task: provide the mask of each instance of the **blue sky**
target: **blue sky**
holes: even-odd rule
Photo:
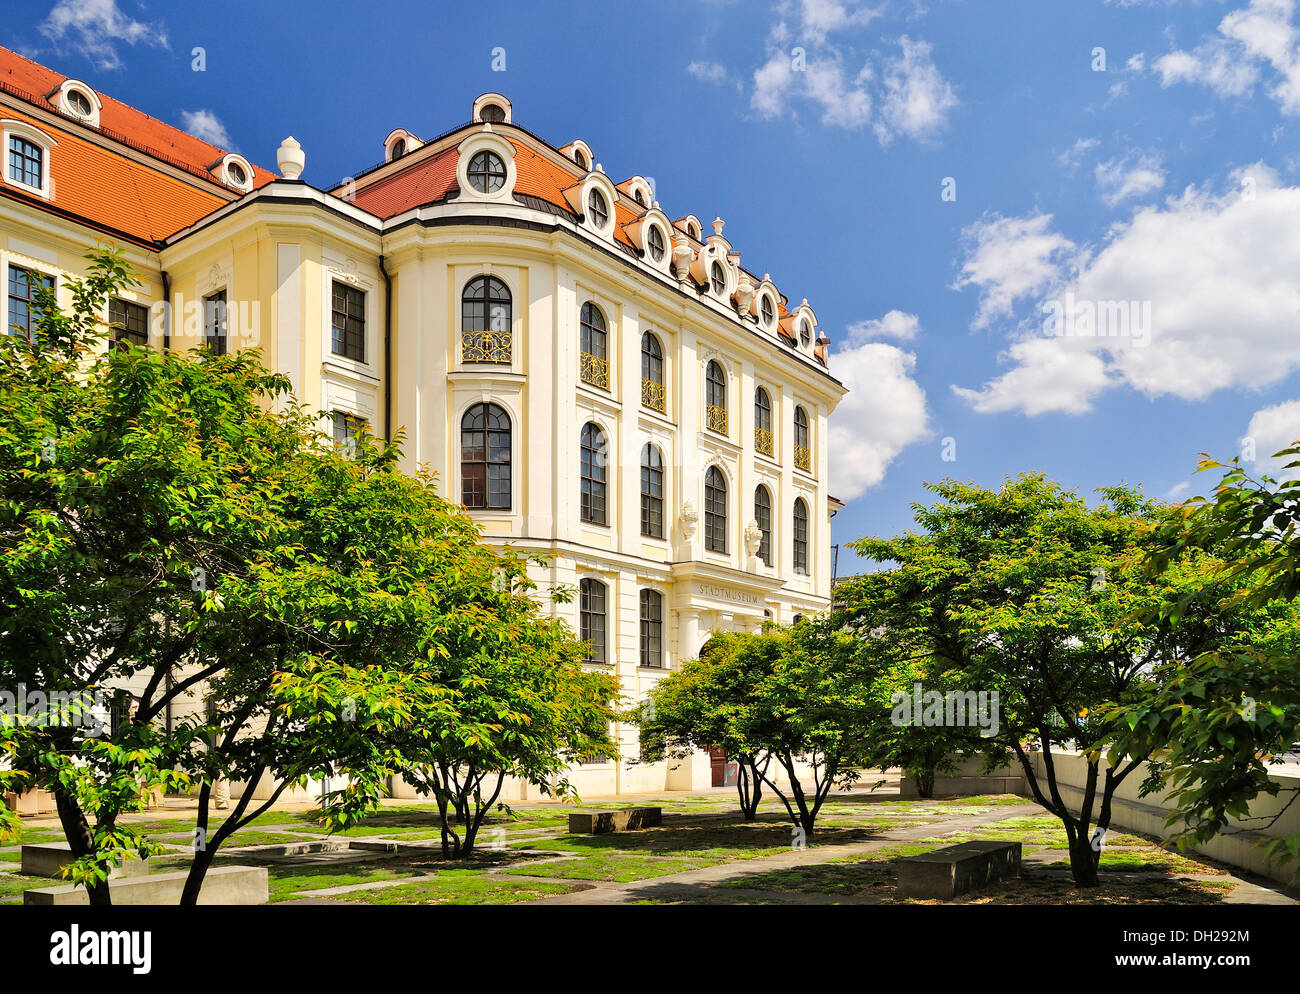
[[[1037,469],[1084,491],[1125,480],[1161,497],[1184,498],[1212,481],[1191,475],[1201,450],[1231,458],[1253,442],[1260,459],[1300,433],[1300,22],[1295,0],[789,0],[783,3],[701,0],[655,4],[569,3],[306,3],[143,4],[128,0],[11,0],[0,41],[165,120],[219,139],[268,167],[282,137],[292,132],[307,150],[306,179],[322,188],[381,159],[381,139],[399,125],[427,138],[465,121],[474,95],[498,89],[513,100],[515,121],[557,145],[581,136],[613,179],[649,175],[669,216],[722,217],[747,269],[768,273],[795,304],[806,295],[833,342],[832,370],[855,389],[833,421],[832,490],[850,503],[834,522],[835,542],[907,528],[924,482],[952,476],[994,486],[1006,476]],[[1103,335],[1080,335],[1091,307]],[[206,71],[192,71],[194,47],[204,48]],[[842,548],[841,573],[862,567]],[[492,71],[495,48],[504,49],[505,71]]]

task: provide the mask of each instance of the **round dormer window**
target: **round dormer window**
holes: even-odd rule
[[[801,321],[799,325],[799,342],[802,347],[807,348],[810,343],[811,337],[810,329],[806,321]]]
[[[247,185],[248,181],[247,174],[241,165],[232,161],[226,164],[226,175],[229,182],[233,185],[241,188]]]
[[[500,123],[505,122],[506,114],[504,109],[498,105],[493,103],[487,103],[480,109],[480,119],[485,122],[492,123]]]
[[[663,259],[666,247],[663,235],[661,231],[657,225],[651,225],[648,232],[647,241],[648,250],[652,259],[657,262]]]
[[[765,294],[761,297],[760,309],[762,322],[765,327],[770,327],[775,317],[774,309],[770,297]]]
[[[93,107],[89,98],[82,91],[75,89],[69,89],[66,93],[66,100],[69,107],[74,113],[82,117],[90,117],[93,113]]]
[[[484,194],[494,193],[504,186],[506,179],[506,168],[500,156],[490,151],[480,151],[472,157],[467,173],[471,186],[478,192]]]
[[[726,282],[725,273],[720,263],[716,261],[712,264],[710,272],[712,289],[715,295],[721,296],[725,294]]]
[[[589,219],[593,226],[602,229],[606,226],[609,218],[607,201],[602,193],[598,190],[592,190],[589,195],[588,202]]]

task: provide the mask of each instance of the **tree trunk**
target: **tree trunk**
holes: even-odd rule
[[[913,768],[910,772],[915,782],[919,798],[929,799],[933,797],[936,772],[934,766]]]
[[[76,800],[59,785],[55,784],[53,790],[58,816],[74,859],[94,852],[95,846],[93,833],[84,814]],[[91,906],[112,906],[109,881],[93,881],[87,885],[88,899]],[[107,872],[108,866],[101,862],[99,866]]]
[[[196,907],[206,875],[215,857],[215,850],[205,845],[203,849],[195,851],[193,861],[190,868],[179,904],[183,907]]]
[[[1070,864],[1071,872],[1075,885],[1081,887],[1099,887],[1099,876],[1098,869],[1100,852],[1093,848],[1091,840],[1085,833],[1072,835],[1070,842]]]

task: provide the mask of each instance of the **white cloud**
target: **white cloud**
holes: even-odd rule
[[[1006,290],[996,280],[1016,268],[1004,262],[997,270],[979,240],[964,272],[983,274],[986,292],[1001,291],[977,316],[1010,314],[1014,291],[1030,284],[1038,298],[1089,304],[1101,311],[1108,302],[1133,302],[1125,311],[1133,320],[1145,310],[1150,322],[1145,335],[1098,334],[1094,337],[1046,337],[1040,321],[1025,321],[1003,357],[1012,367],[979,390],[953,389],[979,411],[1019,410],[1031,414],[1052,410],[1074,413],[1088,410],[1100,391],[1124,384],[1151,398],[1168,395],[1195,402],[1226,388],[1258,389],[1278,383],[1300,365],[1300,187],[1286,187],[1265,166],[1257,165],[1233,175],[1240,187],[1220,194],[1193,187],[1162,205],[1142,207],[1127,221],[1113,225],[1104,246],[1077,259],[1075,273],[1041,271]],[[1040,215],[1022,220],[1041,239],[1052,237]]]
[[[1078,138],[1073,145],[1058,156],[1058,161],[1065,171],[1067,176],[1072,176],[1077,170],[1084,156],[1093,149],[1100,145],[1100,141],[1095,138]]]
[[[1153,61],[1152,67],[1165,87],[1180,83],[1199,83],[1226,97],[1238,97],[1248,95],[1267,73],[1272,82],[1268,92],[1285,114],[1300,115],[1300,30],[1293,24],[1297,0],[1250,0],[1247,6],[1228,13],[1218,25],[1218,34],[1207,38],[1190,50],[1177,49]]]
[[[914,42],[904,34],[899,40],[901,55],[886,62],[883,75],[882,120],[876,126],[877,136],[886,143],[895,132],[917,139],[931,137],[946,126],[948,113],[957,105],[955,90],[936,68],[931,55],[932,45],[922,41]]]
[[[224,149],[230,149],[232,145],[231,139],[224,125],[211,110],[202,109],[195,111],[181,111],[183,130],[196,137]]]
[[[123,64],[117,50],[119,44],[133,45],[144,44],[167,48],[166,32],[161,24],[147,24],[134,20],[118,9],[116,0],[58,0],[39,29],[56,44],[67,44],[102,70],[122,69]]]
[[[898,52],[886,57],[876,55],[859,65],[838,46],[839,35],[868,23],[880,14],[880,8],[845,3],[840,0],[802,0],[800,7],[800,33],[795,36],[783,19],[769,30],[766,57],[752,75],[751,108],[762,117],[797,116],[803,104],[813,107],[823,124],[850,129],[873,126],[881,143],[887,143],[900,134],[916,139],[930,138],[946,126],[950,112],[958,103],[955,89],[934,64],[931,44],[904,36],[897,40]]]
[[[1017,300],[1038,290],[1059,277],[1064,255],[1074,250],[1074,244],[1060,234],[1050,230],[1053,215],[1040,213],[1024,217],[1005,217],[996,214],[986,215],[974,224],[963,230],[962,236],[969,249],[954,290],[976,285],[982,292],[975,324],[976,329],[984,327],[997,318],[1011,315]]]
[[[1144,196],[1163,187],[1166,179],[1160,156],[1153,153],[1131,152],[1122,159],[1111,159],[1097,165],[1095,169],[1096,182],[1105,203],[1113,207],[1126,199]]]
[[[805,39],[818,44],[824,43],[830,33],[867,25],[882,13],[881,8],[844,2],[838,0],[800,0],[802,34]]]
[[[1172,503],[1180,501],[1191,489],[1191,480],[1184,480],[1175,484],[1168,489],[1163,496],[1164,501]]]
[[[1296,479],[1298,475],[1295,471],[1283,472],[1281,468],[1286,463],[1272,458],[1274,454],[1300,440],[1300,399],[1281,403],[1259,410],[1252,416],[1245,434],[1245,439],[1250,441],[1254,448],[1254,463],[1265,472],[1278,478]],[[1293,461],[1292,456],[1285,461]]]
[[[920,330],[919,319],[917,315],[895,309],[889,311],[881,318],[864,320],[850,325],[847,330],[848,341],[852,344],[861,344],[876,338],[887,337],[905,341],[913,339]]]
[[[693,61],[687,65],[687,72],[694,77],[703,81],[718,84],[725,82],[727,78],[727,72],[724,66],[716,62],[700,61]]]
[[[929,434],[929,420],[924,392],[914,379],[915,355],[887,343],[862,343],[831,353],[830,368],[849,390],[831,417],[828,443],[836,456],[831,463],[831,492],[841,500],[851,500],[882,481],[889,464],[904,448]]]

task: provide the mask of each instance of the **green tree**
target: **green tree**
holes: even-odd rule
[[[852,546],[863,557],[892,564],[892,596],[875,600],[872,613],[857,619],[857,628],[885,626],[889,639],[919,659],[931,657],[969,691],[998,692],[1000,715],[998,733],[986,739],[987,748],[1015,753],[1035,801],[1062,820],[1069,841],[1072,876],[1079,886],[1096,886],[1102,838],[1109,827],[1115,791],[1150,755],[1140,748],[1117,754],[1113,766],[1102,760],[1115,741],[1116,727],[1104,717],[1109,710],[1146,700],[1171,666],[1197,654],[1234,645],[1246,628],[1241,617],[1200,608],[1175,618],[1161,610],[1203,586],[1213,569],[1202,561],[1151,579],[1143,568],[1154,530],[1173,513],[1166,507],[1125,488],[1107,488],[1096,508],[1039,475],[1027,474],[992,490],[950,481],[929,486],[940,500],[915,512],[921,531],[889,539],[863,539]],[[1055,768],[1059,750],[1070,746],[1086,759],[1082,797],[1071,801],[1063,791]]]
[[[345,826],[374,807],[392,770],[413,758],[397,752],[395,731],[421,721],[455,737],[492,706],[482,695],[468,714],[445,668],[469,644],[464,627],[477,625],[476,645],[520,644],[528,651],[565,653],[548,624],[520,609],[513,579],[524,567],[484,545],[471,518],[438,496],[432,475],[395,472],[400,450],[363,435],[354,452],[340,452],[317,429],[314,415],[291,402],[289,381],[262,368],[255,351],[229,356],[104,348],[100,313],[132,279],[116,251],[91,252],[87,278],[68,281],[74,306],[65,314],[47,292],[33,341],[5,338],[0,349],[0,687],[26,686],[85,700],[130,688],[134,708],[102,736],[68,721],[6,720],[0,728],[6,787],[42,786],[52,791],[75,858],[70,877],[87,886],[93,904],[111,903],[107,872],[131,851],[146,855],[157,847],[118,818],[142,807],[149,790],[194,786],[199,802],[195,853],[182,903],[193,904],[220,844],[267,810],[290,787],[331,768],[347,769],[352,783],[328,801],[327,824]],[[221,824],[210,823],[212,787],[221,778],[249,785]],[[269,783],[268,796],[253,800],[257,783]]]

